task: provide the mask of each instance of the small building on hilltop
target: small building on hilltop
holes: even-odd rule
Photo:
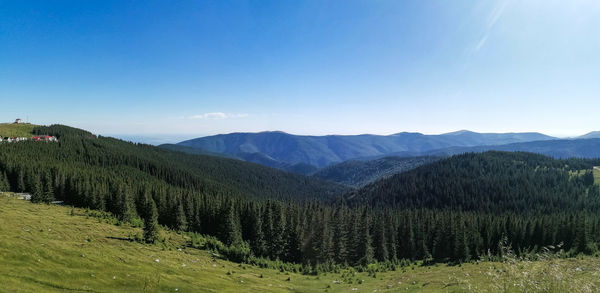
[[[15,124],[22,124],[23,123],[22,120],[23,119],[17,118],[14,123]]]

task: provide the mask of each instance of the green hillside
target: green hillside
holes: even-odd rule
[[[163,145],[159,145],[159,147],[173,151],[181,152],[189,154],[200,155],[205,155],[214,156],[233,159],[238,159],[234,156],[220,153],[216,153],[205,151],[201,149],[193,148],[175,144],[161,144]]]
[[[163,237],[168,239],[167,244],[153,245],[142,244],[131,240],[142,230],[125,225],[116,226],[92,216],[93,212],[81,209],[32,203],[7,197],[0,193],[0,275],[1,291],[10,292],[260,292],[494,292],[506,287],[508,292],[519,292],[527,289],[531,292],[593,292],[599,288],[600,280],[597,275],[600,268],[600,260],[592,257],[568,260],[551,258],[536,262],[523,261],[500,263],[483,262],[451,266],[442,265],[430,266],[411,265],[389,272],[373,275],[345,270],[335,273],[321,274],[317,276],[288,273],[214,259],[209,251],[190,248],[187,237],[168,231],[163,231]]]
[[[400,157],[384,157],[384,158],[362,161],[348,161],[323,168],[312,174],[312,176],[322,179],[354,187],[360,187],[384,178],[387,178],[395,174],[410,170],[422,165],[437,161],[441,157],[410,157],[406,158]]]
[[[32,124],[26,123],[19,124],[9,123],[0,123],[0,137],[33,137],[33,129],[37,126]]]
[[[590,211],[600,211],[600,190],[592,186],[594,182],[593,166],[598,164],[600,160],[581,159],[558,160],[546,156],[520,152],[500,152],[493,151],[484,153],[471,153],[453,156],[371,184],[349,195],[354,201],[367,201],[373,205],[394,206],[405,208],[455,209],[491,212],[500,212],[511,211],[519,213],[579,211],[585,207]],[[572,171],[581,172],[581,176],[571,176]]]
[[[50,127],[40,126],[33,128],[33,133],[54,135],[59,138],[59,143],[43,144],[32,142],[13,144],[5,144],[1,146],[0,169],[7,173],[11,185],[15,191],[33,191],[38,178],[43,181],[48,176],[63,178],[59,184],[54,184],[54,195],[57,199],[69,201],[69,196],[98,193],[108,194],[107,189],[127,181],[131,191],[141,188],[158,187],[153,191],[165,194],[169,188],[180,190],[168,190],[172,193],[181,193],[185,190],[212,196],[223,196],[269,198],[289,198],[298,199],[331,197],[344,190],[343,186],[311,178],[279,171],[256,164],[237,160],[203,155],[191,155],[167,150],[147,145],[135,144],[107,137],[95,137],[90,132],[60,125],[55,125]],[[89,198],[84,205],[94,207],[92,203],[93,199]],[[102,187],[95,186],[98,182],[103,182]],[[17,186],[20,180],[24,181],[21,187]],[[68,183],[72,190],[67,192]],[[71,177],[76,182],[68,182]]]

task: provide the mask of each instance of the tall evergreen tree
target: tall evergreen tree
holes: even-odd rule
[[[373,262],[374,257],[374,253],[372,245],[372,240],[370,230],[370,221],[368,213],[366,209],[363,213],[362,218],[360,225],[360,230],[358,248],[357,254],[358,258],[358,264],[365,266]]]
[[[388,215],[386,227],[387,245],[388,255],[389,259],[395,262],[398,260],[398,254],[397,247],[398,243],[397,238],[397,224],[395,220],[389,215]]]
[[[590,244],[590,240],[589,229],[586,215],[581,212],[577,219],[577,225],[575,233],[575,239],[574,248],[575,252],[588,254],[591,253]]]
[[[43,184],[39,176],[35,176],[33,179],[33,183],[32,188],[33,186],[31,197],[31,202],[36,203],[40,203],[44,202],[45,198]]]
[[[267,256],[267,249],[266,245],[265,236],[263,232],[262,215],[260,208],[250,208],[247,221],[248,226],[247,233],[247,239],[249,243],[254,254],[258,256]]]
[[[327,215],[323,215],[322,222],[319,228],[317,239],[319,239],[318,255],[318,259],[319,263],[327,264],[332,263],[334,259],[333,242],[332,235],[331,231],[329,227],[329,221]]]
[[[466,233],[463,224],[462,218],[456,223],[456,227],[454,230],[455,235],[454,236],[454,253],[453,258],[457,261],[464,261],[468,260],[470,256]]]
[[[130,222],[135,216],[135,205],[133,196],[126,184],[118,184],[116,191],[117,192],[114,205],[116,205],[114,209],[120,220],[124,222]]]
[[[284,210],[283,206],[278,203],[272,205],[273,209],[272,216],[272,222],[273,228],[271,237],[268,242],[270,245],[270,253],[271,257],[276,258],[283,258],[285,253],[284,248],[286,239],[285,238],[285,218],[283,214]]]
[[[272,251],[272,246],[271,242],[274,236],[272,209],[271,207],[272,205],[271,201],[268,201],[262,208],[262,217],[261,221],[262,225],[262,231],[266,242],[265,249],[265,255],[270,255]]]
[[[7,176],[5,172],[1,172],[3,173],[0,173],[0,191],[10,191],[11,187],[10,188],[10,183]]]
[[[374,252],[374,256],[377,260],[382,262],[388,260],[389,255],[388,254],[388,248],[387,241],[385,233],[386,229],[386,224],[382,215],[378,215],[377,218],[375,225],[374,223],[373,243],[375,247]]]
[[[177,207],[176,205],[175,224],[175,228],[180,231],[186,231],[188,226],[188,223],[181,200],[178,200]]]
[[[293,208],[289,208],[287,212],[286,226],[285,229],[287,237],[285,244],[285,249],[284,260],[291,262],[298,263],[302,261],[301,246],[301,235],[298,221],[298,217],[297,213]]]
[[[54,188],[51,176],[48,174],[46,174],[44,182],[45,182],[44,186],[43,197],[43,202],[48,203],[54,201]]]
[[[23,171],[21,170],[17,170],[17,188],[18,192],[23,192],[27,191],[27,187],[25,181],[25,176]]]
[[[227,201],[224,205],[222,209],[221,214],[222,222],[220,230],[220,238],[223,243],[227,245],[233,245],[240,244],[242,241],[239,219],[237,216],[233,203],[231,201]]]
[[[339,206],[336,211],[333,217],[333,250],[335,254],[335,261],[338,263],[343,263],[348,261],[349,254],[348,245],[348,226],[346,222],[348,220],[346,214],[344,206]]]
[[[156,205],[154,201],[150,196],[145,199],[146,203],[146,208],[144,214],[144,240],[148,243],[155,243],[159,238],[159,230],[158,217],[158,213]]]

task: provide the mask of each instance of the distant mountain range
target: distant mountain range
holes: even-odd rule
[[[577,137],[577,139],[585,139],[596,138],[600,138],[600,131],[594,131],[589,133],[588,133],[584,135]]]
[[[483,152],[492,150],[497,151],[508,151],[513,152],[517,151],[535,153],[557,158],[600,158],[600,138],[588,138],[586,139],[560,139],[541,141],[537,141],[490,146],[460,147],[453,147],[429,151],[424,153],[403,153],[395,155],[410,156],[420,155],[441,156],[448,156],[458,154],[473,152]]]
[[[506,144],[535,141],[552,140],[556,138],[539,133],[478,133],[464,130],[440,135],[429,135],[405,132],[385,136],[368,134],[358,135],[303,136],[289,134],[282,132],[234,133],[198,138],[181,142],[176,145],[202,150],[203,152],[220,154],[277,168],[289,170],[300,169],[305,172],[337,163],[359,158],[382,157],[397,153],[416,154],[453,147],[469,147]]]

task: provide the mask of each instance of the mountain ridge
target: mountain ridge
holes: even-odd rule
[[[255,133],[241,132],[202,137],[181,142],[176,145],[195,148],[214,153],[222,153],[237,157],[244,160],[250,154],[261,153],[262,157],[272,159],[276,161],[267,166],[275,167],[279,164],[294,165],[301,163],[312,165],[319,168],[357,158],[373,156],[383,156],[397,152],[423,152],[455,146],[460,147],[467,147],[485,145],[496,145],[520,142],[557,139],[550,136],[535,132],[521,133],[480,133],[469,131],[461,131],[437,135],[432,135],[415,132],[403,132],[387,135],[362,134],[358,135],[328,135],[324,136],[294,135],[280,131],[256,132]]]
[[[576,137],[576,139],[583,139],[596,138],[600,138],[600,131],[592,131],[584,135]]]

